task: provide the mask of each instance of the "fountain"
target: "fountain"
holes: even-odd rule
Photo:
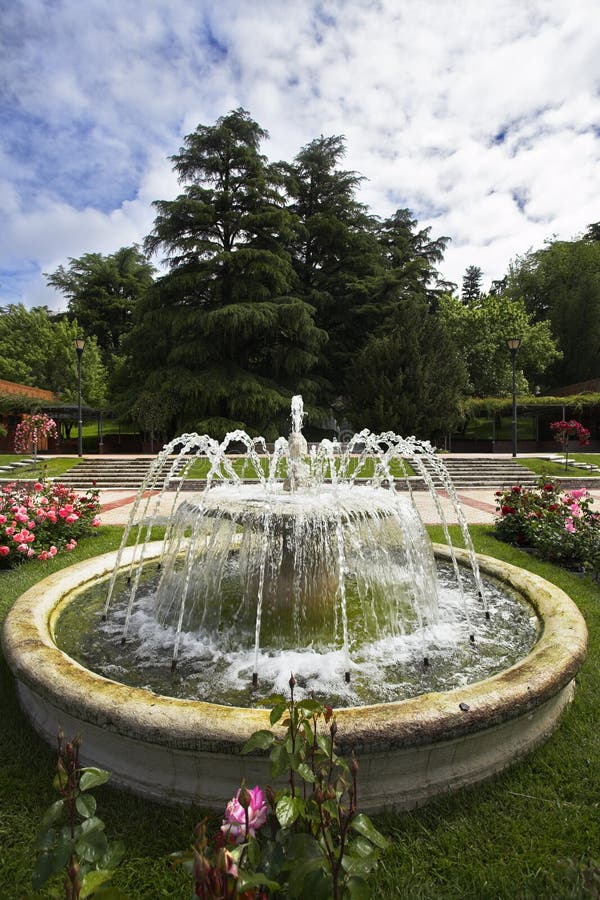
[[[268,699],[285,685],[293,668],[298,684],[339,706],[337,739],[342,753],[353,749],[361,760],[362,806],[367,810],[413,806],[438,793],[488,777],[543,740],[553,730],[573,692],[574,677],[585,655],[586,629],[578,610],[560,590],[527,572],[475,554],[457,495],[442,461],[427,442],[362,431],[344,447],[331,440],[309,448],[302,433],[302,398],[294,397],[290,438],[279,438],[270,452],[264,441],[237,430],[220,443],[205,435],[187,434],[164,446],[137,497],[119,551],[57,573],[24,594],[8,616],[3,635],[4,651],[16,677],[20,701],[37,730],[52,741],[57,727],[82,733],[88,761],[112,770],[115,782],[156,798],[222,807],[243,776],[251,783],[268,781],[266,762],[260,755],[240,757],[240,748],[254,730],[268,727]],[[433,549],[414,505],[407,462],[429,488],[448,543]],[[451,501],[467,550],[453,549],[436,481]],[[189,476],[200,459],[204,462],[202,490],[188,496]],[[152,525],[167,520],[165,542],[151,542]],[[135,546],[126,546],[133,526],[138,526]],[[439,576],[434,557],[447,559]]]

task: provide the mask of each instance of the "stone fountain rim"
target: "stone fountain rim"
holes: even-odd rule
[[[2,642],[6,659],[18,682],[61,712],[135,740],[186,750],[205,750],[237,753],[254,730],[269,728],[269,710],[242,708],[156,695],[143,689],[120,684],[84,668],[55,645],[52,633],[56,608],[71,592],[112,572],[118,552],[111,552],[82,562],[55,573],[33,586],[15,602],[4,624]],[[587,644],[587,630],[583,617],[571,599],[559,588],[540,577],[494,558],[478,555],[480,570],[512,586],[531,604],[542,622],[541,636],[528,655],[509,668],[485,680],[445,692],[435,692],[400,701],[337,710],[339,745],[343,752],[351,748],[366,752],[414,747],[457,738],[524,715],[545,703],[571,682],[584,661]],[[156,541],[146,548],[145,560],[159,557],[162,544]],[[449,558],[450,550],[444,545],[433,545],[437,557]],[[129,547],[122,556],[122,565],[128,564],[134,551]],[[467,551],[455,550],[461,564],[468,563]]]

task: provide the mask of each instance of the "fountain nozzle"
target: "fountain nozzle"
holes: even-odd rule
[[[345,673],[345,681],[346,683],[350,683],[350,673],[351,672],[347,671]]]
[[[252,687],[255,688],[258,686],[258,673],[254,672],[252,676]]]

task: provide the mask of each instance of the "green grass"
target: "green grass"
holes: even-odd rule
[[[473,417],[468,419],[464,435],[455,433],[455,437],[463,437],[484,440],[511,440],[512,434],[512,418],[510,415],[501,417],[500,423],[495,425],[490,417]],[[517,420],[517,431],[519,440],[528,440],[535,439],[535,418],[527,416],[519,416]]]
[[[521,458],[517,461],[525,468],[536,473],[541,477],[545,475],[560,477],[598,477],[600,473],[588,471],[570,466],[565,470],[565,463],[558,463],[549,461],[544,459],[530,458]],[[569,454],[569,458],[579,462],[600,466],[600,454],[594,454],[575,453]]]
[[[30,458],[24,456],[20,454],[0,454],[0,465],[7,465],[14,462],[17,462],[25,458]]]
[[[194,460],[185,477],[202,479],[206,477],[210,468],[210,463],[205,457]],[[256,468],[251,464],[246,464],[244,459],[232,459],[234,470],[238,475],[247,479],[258,479]],[[375,463],[373,459],[368,459],[365,465],[357,477],[366,479],[374,477]],[[399,460],[392,460],[390,471],[393,477],[400,479],[403,475]],[[284,460],[277,470],[277,478],[285,477],[286,468]],[[261,467],[264,475],[268,474],[268,461],[265,457],[261,457]],[[349,474],[354,473],[358,459],[351,458],[349,466]],[[405,461],[406,471],[408,475],[416,474],[411,465]]]
[[[577,602],[587,620],[590,636],[589,656],[578,677],[575,698],[556,733],[543,746],[488,783],[439,799],[414,812],[375,816],[376,825],[393,841],[373,879],[372,897],[492,900],[503,898],[579,898],[589,896],[583,889],[583,871],[591,855],[600,864],[600,717],[600,586],[497,541],[486,525],[471,528],[477,550],[525,567],[558,584]],[[51,785],[55,754],[35,734],[18,707],[11,674],[0,659],[0,897],[4,900],[31,898],[29,883],[35,834],[42,812],[54,798]],[[163,897],[185,900],[192,895],[188,879],[168,866],[168,853],[188,845],[192,829],[201,814],[200,809],[172,809],[135,798],[107,786],[96,791],[99,815],[106,823],[109,839],[123,838],[127,848],[126,862],[119,868],[115,883],[133,900],[152,900]],[[121,529],[105,527],[72,552],[46,564],[34,562],[0,576],[0,619],[4,618],[14,599],[36,580],[66,564],[117,547]],[[433,540],[442,540],[440,527],[430,529]],[[461,544],[459,528],[452,527],[452,538]]]
[[[38,461],[36,465],[17,468],[8,472],[0,473],[0,477],[10,479],[33,479],[49,477],[58,478],[64,473],[80,463],[79,458],[52,458],[38,457]],[[4,465],[10,463],[31,457],[10,455],[0,455],[0,465]]]
[[[111,419],[103,419],[102,428],[103,435],[119,434],[139,434],[138,430],[131,424],[123,424],[119,425],[118,421]],[[95,420],[88,422],[83,421],[82,430],[82,435],[84,439],[88,437],[97,439],[98,435],[98,422]],[[74,426],[71,431],[71,438],[77,437],[77,426]]]

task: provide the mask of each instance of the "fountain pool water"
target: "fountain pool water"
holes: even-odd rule
[[[286,684],[292,669],[300,684],[340,706],[338,740],[341,750],[352,748],[360,755],[363,807],[409,806],[439,792],[488,776],[543,739],[554,726],[573,691],[573,678],[585,654],[586,634],[581,616],[562,592],[529,574],[475,555],[457,496],[442,462],[425,442],[363,431],[345,448],[327,440],[309,451],[301,431],[303,411],[300,397],[293,400],[291,439],[279,439],[270,453],[263,441],[235,431],[220,444],[207,436],[185,435],[163,448],[137,498],[119,551],[54,575],[20,598],[7,620],[2,638],[24,708],[38,729],[52,740],[57,724],[83,732],[89,760],[113,770],[115,781],[162,799],[223,805],[241,776],[268,781],[264,758],[239,756],[240,747],[254,729],[268,727],[268,698]],[[447,563],[438,577],[432,547],[412,501],[407,461],[429,486],[447,537],[448,531],[434,478],[452,501],[468,549],[436,548]],[[172,498],[164,543],[150,543],[152,525],[160,522],[167,497]],[[197,497],[181,494],[201,459],[205,484]],[[125,547],[133,526],[139,525],[135,546]],[[405,478],[406,494],[396,490],[398,477]],[[231,456],[232,447],[242,450],[236,463]],[[81,638],[82,620],[91,623]]]

